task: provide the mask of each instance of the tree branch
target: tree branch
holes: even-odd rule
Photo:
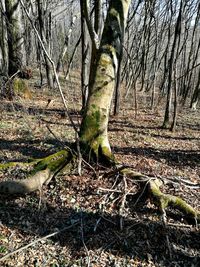
[[[96,50],[98,50],[100,43],[97,33],[95,31],[90,19],[89,18],[89,5],[88,0],[83,0],[82,3],[83,11],[85,18],[88,29],[92,43]]]

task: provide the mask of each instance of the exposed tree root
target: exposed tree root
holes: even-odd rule
[[[198,222],[200,222],[200,212],[199,212],[192,207],[192,206],[187,203],[182,198],[168,194],[165,194],[161,192],[160,187],[162,184],[161,180],[157,179],[153,180],[150,180],[149,183],[149,192],[153,198],[155,204],[156,204],[163,214],[165,213],[165,209],[168,207],[172,207],[177,209],[182,212],[186,215],[192,218]]]
[[[38,159],[33,161],[29,163],[20,163],[14,162],[2,164],[0,166],[0,170],[6,170],[12,167],[19,166],[27,166],[31,165],[32,167],[31,173],[30,173],[28,178],[20,180],[12,180],[4,181],[0,182],[0,193],[7,194],[19,194],[21,195],[38,190],[41,190],[43,184],[47,184],[51,180],[54,175],[66,166],[72,161],[73,157],[71,152],[66,150],[62,150],[58,152],[42,159]]]
[[[109,144],[107,136],[99,135],[101,136],[99,136],[88,141],[89,140],[86,141],[82,138],[80,139],[80,143],[83,156],[88,160],[91,161],[91,159],[92,159],[97,162],[100,161],[105,164],[108,165],[112,166],[116,164],[114,156],[112,152],[111,151],[110,144]]]
[[[0,192],[5,194],[9,194],[13,195],[14,194],[18,194],[23,195],[23,194],[32,192],[42,188],[42,185],[48,181],[52,178],[50,174],[50,170],[48,169],[44,169],[46,170],[39,171],[34,175],[29,177],[29,178],[21,180],[5,181],[4,181],[0,183]]]
[[[139,173],[127,168],[121,168],[120,172],[122,175],[126,175],[132,178],[133,180],[134,181],[142,183],[146,183],[148,187],[148,194],[150,198],[157,207],[159,208],[163,215],[165,215],[165,210],[167,207],[171,207],[176,209],[180,211],[185,215],[192,219],[193,219],[197,222],[200,222],[200,212],[196,210],[190,205],[185,201],[182,198],[161,192],[160,188],[163,184],[163,180],[156,178],[151,178],[140,173]]]
[[[21,180],[12,180],[4,181],[0,182],[0,193],[9,194],[21,194],[21,195],[38,190],[41,190],[43,184],[47,184],[52,178],[54,176],[65,167],[71,168],[69,167],[74,159],[71,150],[62,150],[58,152],[42,159],[38,159],[33,161],[29,163],[18,163],[14,162],[10,163],[0,164],[0,170],[6,170],[10,167],[21,166],[27,166],[31,165],[32,169],[30,174],[28,178]],[[186,215],[200,223],[200,212],[196,210],[182,199],[179,197],[168,194],[161,192],[160,188],[163,184],[163,180],[156,178],[151,178],[133,170],[130,168],[126,168],[122,166],[115,170],[122,175],[131,178],[135,183],[139,183],[143,189],[143,191],[147,191],[151,200],[155,203],[165,216],[165,209],[168,207],[172,207],[182,212]],[[112,163],[113,157],[112,155],[111,161]],[[111,176],[114,174],[112,170]],[[149,190],[144,190],[145,187]]]

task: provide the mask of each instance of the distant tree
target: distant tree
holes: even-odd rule
[[[164,121],[162,127],[164,128],[168,128],[169,124],[170,117],[170,113],[172,100],[173,84],[172,85],[173,77],[173,72],[177,70],[175,70],[176,67],[174,63],[175,61],[175,57],[179,48],[180,42],[181,27],[182,15],[182,7],[183,5],[182,0],[181,0],[180,4],[179,11],[175,27],[174,39],[173,40],[170,56],[168,62],[167,68],[168,72],[167,79],[167,97],[165,113],[164,117]]]
[[[7,29],[8,51],[8,75],[10,76],[14,74],[18,71],[22,69],[22,68],[25,64],[25,58],[26,54],[25,52],[23,30],[22,16],[22,12],[19,0],[5,0],[5,9],[6,23]]]
[[[85,1],[80,1],[81,17],[81,52],[82,56],[81,69],[81,83],[82,101],[82,109],[84,109],[86,105],[88,93],[88,92],[89,74],[88,76],[89,68],[89,51],[90,47],[89,43],[89,39],[86,22],[85,15],[84,4],[83,2]]]
[[[45,48],[50,55],[51,53],[51,42],[50,44],[51,38],[51,12],[49,9],[48,5],[49,3],[43,0],[38,0],[36,1],[37,5],[38,17],[39,30],[41,38],[44,44]],[[44,58],[46,71],[47,82],[50,88],[53,88],[54,85],[53,80],[53,73],[51,64],[45,54],[46,53],[43,54]]]
[[[200,67],[199,69],[198,76],[196,86],[193,93],[191,100],[190,107],[192,110],[196,110],[197,106],[198,102],[199,104],[200,98]]]
[[[2,1],[0,3],[0,12],[1,10],[0,17],[0,70],[1,74],[6,75],[7,75],[8,71],[8,54],[7,37],[7,31],[6,22],[5,7],[5,3],[6,2]]]

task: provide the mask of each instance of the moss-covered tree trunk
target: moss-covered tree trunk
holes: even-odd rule
[[[107,131],[108,126],[109,114],[112,98],[115,86],[117,71],[120,57],[124,35],[125,26],[129,7],[131,0],[111,0],[105,24],[99,49],[97,53],[97,57],[94,62],[91,62],[94,69],[93,76],[89,85],[89,94],[85,112],[81,126],[80,133],[80,138],[81,144],[87,151],[93,151],[97,157],[105,156],[109,158],[112,156]]]

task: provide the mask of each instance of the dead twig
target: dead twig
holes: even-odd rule
[[[146,190],[148,185],[151,179],[152,180],[155,178],[149,178],[149,179],[145,184],[142,191],[135,202],[133,206],[136,206],[139,201],[143,195]]]
[[[75,223],[60,230],[56,231],[41,238],[39,238],[28,244],[16,250],[11,252],[0,258],[0,261],[3,261],[7,259],[17,253],[27,249],[28,248],[42,241],[46,240],[51,237],[55,236],[69,229],[70,229],[78,224],[78,222]]]
[[[81,214],[81,239],[85,250],[87,255],[87,266],[90,267],[90,257],[88,249],[85,243],[84,236],[83,222],[82,213]]]
[[[120,190],[105,188],[100,188],[102,187],[98,188],[98,193],[100,191],[105,192],[118,193],[123,194],[124,192]],[[127,195],[135,195],[135,193],[131,193],[130,191],[131,191],[130,189],[127,193]]]
[[[77,148],[78,160],[78,173],[80,177],[82,173],[82,161],[83,157],[82,157],[80,145],[78,133],[76,133],[76,144]]]
[[[6,84],[12,80],[19,72],[20,74],[20,70],[16,70],[18,71],[16,72],[11,76],[10,76],[8,80],[5,84]]]
[[[124,189],[124,193],[121,199],[121,204],[119,210],[119,215],[121,216],[120,219],[120,230],[122,231],[123,229],[124,221],[123,217],[123,213],[125,205],[127,194],[127,184],[126,175],[123,176]]]
[[[95,233],[99,224],[102,219],[101,216],[97,221],[94,227],[94,231],[93,229],[94,233]]]
[[[64,142],[61,142],[63,141],[59,139],[56,135],[51,129],[47,123],[46,125],[45,125],[48,130],[53,136],[56,140],[57,141],[61,144],[63,148],[66,148],[66,144],[65,146]],[[67,147],[68,149],[70,148],[68,147]]]

